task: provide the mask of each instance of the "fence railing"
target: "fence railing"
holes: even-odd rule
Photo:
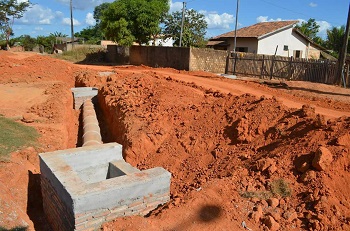
[[[248,53],[233,53],[232,56],[227,58],[226,73],[229,74],[235,74],[259,77],[265,79],[279,79],[292,80],[307,81],[330,84],[338,84],[342,83],[341,79],[337,78],[337,62],[333,62],[328,60],[310,60],[299,58],[252,54]],[[349,77],[346,75],[347,85],[349,85]]]

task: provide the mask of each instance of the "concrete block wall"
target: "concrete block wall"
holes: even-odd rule
[[[190,53],[190,59],[189,61],[190,71],[206,71],[214,73],[225,73],[226,64],[226,60],[228,53],[227,51],[199,48],[191,48]]]
[[[129,47],[125,47],[116,45],[107,45],[107,50],[106,61],[111,63],[122,64],[128,64],[129,62],[129,56],[130,54]]]
[[[163,168],[155,168],[141,171],[125,162],[122,156],[122,145],[115,143],[109,143],[110,144],[97,145],[40,154],[40,161],[43,203],[44,211],[54,231],[55,230],[96,230],[104,223],[119,217],[133,215],[144,215],[158,206],[167,202],[170,198],[170,182],[171,174]]]
[[[130,64],[135,65],[144,65],[154,67],[167,67],[174,68],[180,70],[189,70],[189,64],[190,48],[180,47],[168,47],[146,46],[131,46],[130,49]]]

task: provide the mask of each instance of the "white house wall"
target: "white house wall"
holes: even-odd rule
[[[277,52],[276,54],[280,56],[291,57],[289,56],[294,56],[293,51],[298,50],[302,51],[302,58],[305,58],[307,54],[307,50],[308,42],[303,38],[301,36],[294,32],[292,28],[289,28],[289,29],[270,35],[259,40],[258,45],[258,54],[261,54],[274,55],[276,48],[277,44],[278,46]],[[288,51],[284,51],[284,46],[287,45],[288,47]]]
[[[247,47],[248,49],[248,53],[256,53],[257,51],[257,44],[258,46],[257,39],[255,38],[237,38],[237,43],[236,47]],[[228,50],[233,51],[234,45],[234,40],[233,38],[228,41],[230,45],[228,48]]]

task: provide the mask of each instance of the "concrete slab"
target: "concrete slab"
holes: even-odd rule
[[[80,230],[97,229],[103,223],[115,217],[137,214],[143,214],[155,208],[160,204],[166,203],[169,199],[171,174],[163,168],[157,168],[141,171],[125,162],[122,156],[122,145],[115,143],[109,143],[107,144],[97,145],[40,154],[40,164],[41,172],[43,201],[44,209],[54,230]]]
[[[74,102],[74,109],[78,110],[86,100],[91,100],[96,101],[93,99],[95,99],[98,93],[98,88],[90,87],[79,87],[77,88],[71,88],[72,94],[73,92]]]

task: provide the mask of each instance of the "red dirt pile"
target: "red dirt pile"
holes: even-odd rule
[[[187,219],[186,215],[180,215],[178,211],[203,206],[214,206],[198,213],[202,216],[215,216],[209,223],[200,217],[197,226],[190,222],[185,227],[189,230],[196,230],[203,225],[221,230],[227,227],[242,227],[243,220],[248,227],[263,230],[265,226],[272,230],[297,230],[301,229],[328,230],[349,229],[350,214],[348,193],[350,182],[348,177],[349,159],[349,135],[350,119],[345,117],[334,120],[325,121],[323,117],[315,113],[313,108],[306,106],[299,110],[286,108],[274,98],[256,97],[248,94],[236,96],[202,88],[192,83],[186,83],[151,72],[147,74],[131,74],[125,78],[116,76],[108,77],[107,82],[99,91],[99,100],[115,140],[124,145],[126,160],[141,169],[161,166],[172,172],[171,202],[151,214],[149,218],[141,222],[139,218],[124,218],[105,226],[106,230],[119,230],[134,224],[129,229],[172,229]],[[179,215],[177,220],[170,218]],[[203,198],[214,199],[209,202]]]

